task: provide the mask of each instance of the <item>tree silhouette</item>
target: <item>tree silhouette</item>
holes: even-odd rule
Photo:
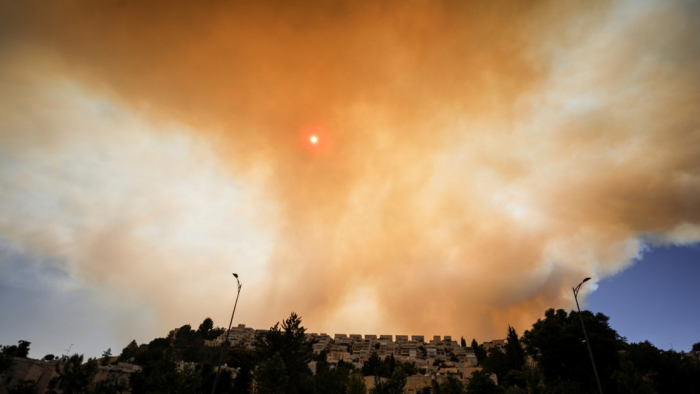
[[[509,326],[508,329],[508,334],[506,340],[506,354],[508,361],[508,366],[509,370],[514,370],[521,371],[525,362],[525,355],[524,350],[519,340],[517,333],[513,327]]]
[[[475,339],[473,339],[471,343],[471,347],[473,348],[478,363],[481,364],[484,359],[486,359],[487,355],[485,350],[482,346],[477,343]]]
[[[537,321],[530,330],[525,332],[523,339],[526,352],[531,355],[538,364],[547,385],[552,386],[556,385],[566,387],[572,392],[575,386],[580,386],[583,391],[596,391],[597,387],[578,312],[573,311],[568,314],[563,310],[548,309],[545,313],[545,318]],[[613,387],[612,376],[619,363],[619,353],[625,346],[624,338],[620,337],[610,326],[608,317],[600,313],[594,315],[590,312],[584,311],[580,313],[584,321],[603,387]]]
[[[104,366],[108,365],[112,356],[111,349],[112,348],[108,348],[102,355],[102,360],[101,365]]]
[[[267,360],[279,354],[284,363],[288,380],[283,393],[290,394],[303,393],[312,390],[313,384],[312,373],[308,365],[313,359],[313,340],[307,340],[305,333],[306,329],[301,324],[301,318],[296,313],[292,312],[289,318],[283,321],[281,327],[278,322],[267,332],[257,335],[255,345],[257,355],[259,360]]]
[[[375,376],[375,386],[370,390],[370,394],[403,394],[403,390],[406,384],[407,380],[407,375],[402,368],[397,368],[389,379],[385,381],[382,381],[379,376]]]
[[[91,358],[83,365],[83,355],[76,354],[71,356],[63,362],[56,364],[56,371],[59,375],[58,386],[64,394],[81,394],[89,389],[97,372],[98,366],[96,360]]]
[[[348,382],[346,386],[346,394],[366,394],[367,390],[363,375],[360,372],[356,371],[350,374]]]
[[[496,384],[485,372],[481,371],[474,371],[471,376],[467,385],[467,393],[472,394],[500,394],[505,392],[496,385]]]
[[[205,339],[212,339],[210,335],[214,327],[214,324],[212,319],[208,317],[199,325],[198,332],[204,340]]]

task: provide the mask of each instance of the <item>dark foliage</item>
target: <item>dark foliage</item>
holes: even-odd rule
[[[432,389],[432,394],[464,394],[466,389],[465,385],[458,379],[452,376],[447,376],[439,385],[435,379]]]
[[[234,347],[227,350],[226,363],[229,367],[238,369],[233,385],[233,392],[238,394],[249,393],[253,381],[252,372],[256,365],[256,356],[253,351],[243,348]]]
[[[10,352],[6,351],[9,346],[3,346],[0,350],[0,377],[11,369],[14,363],[13,356]]]
[[[97,394],[125,394],[129,392],[129,388],[128,384],[127,384],[115,379],[107,379],[96,383],[90,393]]]
[[[7,389],[7,394],[37,394],[38,390],[36,382],[32,380],[22,380],[13,386]]]
[[[471,343],[471,347],[473,348],[478,363],[481,364],[483,360],[485,360],[487,356],[485,349],[482,346],[477,343],[475,339],[473,339]]]
[[[563,310],[548,309],[545,314],[545,318],[537,321],[530,330],[525,332],[523,339],[526,351],[537,362],[546,386],[563,386],[572,392],[580,387],[583,392],[593,392],[598,390],[578,312],[573,311],[568,314]],[[600,377],[604,388],[614,389],[613,374],[619,364],[619,353],[625,346],[624,340],[608,324],[608,317],[600,313],[595,315],[585,310],[582,314]]]
[[[17,345],[5,346],[2,347],[2,354],[10,357],[27,358],[30,348],[31,342],[20,340]]]
[[[118,358],[118,362],[130,362],[131,359],[136,357],[137,353],[138,353],[139,347],[136,341],[132,340],[122,351],[119,357]]]
[[[509,326],[508,329],[508,334],[506,340],[506,353],[508,368],[509,370],[513,370],[520,371],[525,363],[525,355],[524,350],[521,344],[517,334],[513,327]]]
[[[348,381],[346,385],[345,394],[366,394],[367,388],[363,376],[359,370],[354,370],[349,377]]]
[[[174,357],[174,349],[169,348],[164,351],[162,351],[157,359],[148,361],[144,366],[142,371],[134,373],[130,376],[130,385],[133,394],[158,394],[162,393],[179,394],[197,393],[201,391],[201,377],[199,373],[190,367],[182,371],[178,371]]]
[[[91,358],[85,363],[83,363],[83,356],[76,354],[64,360],[56,365],[56,371],[59,375],[58,379],[57,388],[61,389],[64,394],[81,394],[89,390],[92,386],[93,380],[97,372],[98,366],[97,361]]]
[[[285,394],[288,386],[289,386],[289,378],[286,371],[286,367],[283,359],[279,353],[276,353],[270,358],[261,363],[257,371],[256,387],[255,394]]]
[[[104,366],[108,365],[112,356],[111,349],[112,348],[108,348],[102,355],[102,360],[101,365]]]
[[[476,371],[472,373],[472,374],[467,385],[467,392],[470,394],[500,394],[504,393],[503,389],[497,386],[491,379],[488,374],[482,371]]]
[[[314,377],[315,381],[316,391],[320,394],[327,394],[344,393],[347,387],[350,383],[351,376],[354,371],[354,365],[340,361],[335,368],[331,368],[326,359],[326,352],[322,351],[316,358],[316,373]]]
[[[266,332],[257,336],[255,345],[258,360],[268,360],[279,354],[284,363],[288,380],[284,388],[284,393],[291,394],[313,392],[314,383],[311,371],[308,366],[309,362],[313,360],[313,347],[314,341],[307,340],[305,333],[306,329],[301,324],[301,319],[296,313],[292,312],[289,318],[283,321],[281,326],[277,323]]]
[[[498,348],[493,348],[489,350],[489,354],[487,358],[483,360],[481,364],[483,366],[485,373],[492,373],[496,374],[498,381],[501,382],[509,371],[509,362],[508,358],[505,353]]]
[[[386,380],[381,380],[380,376],[375,376],[375,383],[374,387],[370,390],[370,394],[403,394],[403,390],[406,384],[407,380],[407,375],[405,371],[401,368],[396,368],[396,369],[390,378]]]
[[[665,351],[657,348],[647,341],[628,345],[621,358],[620,369],[615,375],[617,382],[621,392],[640,392],[664,394],[669,393],[700,393],[700,363],[697,359],[672,350]]]

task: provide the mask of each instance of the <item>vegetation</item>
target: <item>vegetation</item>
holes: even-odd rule
[[[85,363],[83,363],[83,356],[75,354],[60,363],[56,364],[56,371],[59,375],[55,385],[57,389],[61,389],[63,394],[81,394],[86,392],[92,385],[93,381],[98,369],[98,365],[96,360],[91,358]]]
[[[466,382],[457,376],[447,375],[420,390],[420,394],[582,394],[597,393],[597,386],[581,325],[584,321],[604,391],[609,394],[643,394],[700,393],[700,342],[693,345],[691,352],[686,354],[658,349],[648,342],[628,344],[609,324],[609,319],[606,315],[550,309],[520,339],[514,327],[508,327],[505,347],[486,350],[473,339],[471,345],[482,369],[471,374]],[[415,363],[402,362],[391,355],[383,360],[374,351],[359,370],[353,364],[340,361],[336,364],[328,364],[326,351],[314,356],[313,349],[314,341],[309,340],[297,314],[292,313],[289,317],[255,338],[254,349],[224,345],[226,367],[221,374],[215,393],[258,394],[367,394],[364,376],[375,377],[370,394],[403,394],[409,376],[419,373]],[[117,360],[134,363],[142,367],[141,371],[130,374],[129,382],[110,379],[95,382],[99,361],[91,358],[84,362],[82,354],[58,359],[54,370],[59,375],[50,382],[48,393],[122,394],[211,393],[221,348],[204,346],[204,341],[218,338],[225,332],[208,317],[194,331],[189,324],[173,330],[165,337],[140,345],[132,340],[122,351]],[[19,341],[17,345],[0,347],[0,374],[10,371],[16,357],[27,357],[31,342]],[[7,388],[9,394],[33,394],[37,392],[36,381],[20,381]],[[108,365],[112,358],[111,348],[102,353],[101,365]],[[43,360],[50,361],[56,357],[47,354]],[[313,360],[316,368],[314,374],[309,366]],[[446,361],[440,360],[434,366],[442,366]],[[467,342],[462,337],[461,345],[466,348]],[[428,352],[422,346],[419,356]],[[453,361],[455,354],[448,354]],[[496,376],[498,384],[491,379]]]
[[[7,391],[8,394],[37,394],[38,390],[36,382],[32,380],[22,380],[15,385],[9,388]]]
[[[546,386],[564,387],[572,391],[593,392],[598,390],[578,312],[573,311],[567,314],[564,310],[549,309],[545,314],[545,318],[537,321],[530,330],[525,332],[523,338],[527,353],[536,361]],[[625,339],[620,337],[608,324],[609,317],[599,313],[595,315],[587,311],[581,313],[590,340],[601,382],[604,387],[613,387],[612,375],[619,364],[619,355],[625,346]]]

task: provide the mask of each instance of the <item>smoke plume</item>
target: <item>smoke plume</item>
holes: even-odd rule
[[[228,273],[238,271],[244,285],[237,319],[260,329],[297,311],[311,331],[465,335],[486,340],[503,335],[508,324],[524,330],[548,307],[571,307],[571,287],[588,275],[599,281],[629,267],[649,244],[691,243],[700,241],[700,39],[698,7],[671,2],[567,3],[541,1],[283,2],[86,1],[0,3],[2,145],[7,156],[0,168],[2,199],[0,237],[60,266],[112,300],[124,293],[152,307],[162,330],[211,315],[223,325],[234,285]]]

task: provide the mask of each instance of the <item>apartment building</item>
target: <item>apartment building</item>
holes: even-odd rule
[[[483,342],[482,346],[488,353],[488,350],[495,348],[505,351],[506,344],[506,340],[504,339],[496,339],[498,340],[486,341],[488,342]]]

